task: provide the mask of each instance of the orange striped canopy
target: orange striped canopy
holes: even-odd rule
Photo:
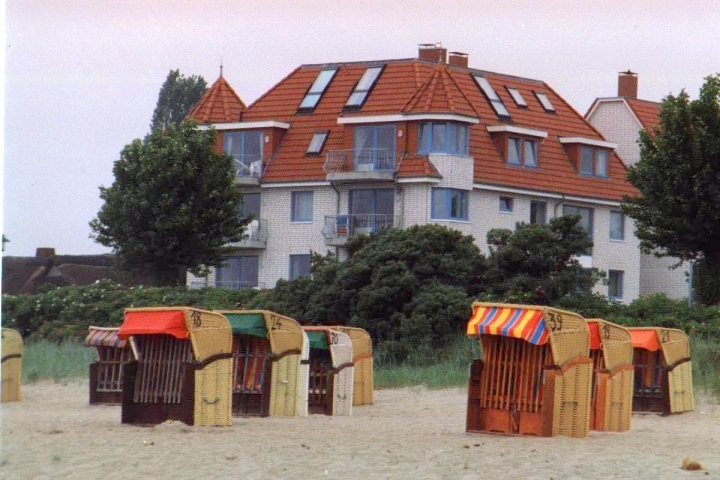
[[[467,336],[483,335],[498,335],[522,339],[536,345],[544,345],[549,340],[549,333],[546,327],[543,311],[534,309],[503,307],[492,307],[476,305],[473,314],[467,325]]]
[[[147,311],[126,311],[123,323],[118,333],[118,337],[122,339],[126,339],[133,335],[158,334],[166,334],[171,335],[179,339],[188,339],[188,331],[185,322],[183,310],[149,310]]]
[[[641,330],[643,329],[629,329],[633,348],[639,348],[651,351],[652,352],[659,350],[661,347],[658,337],[657,331],[653,329]]]
[[[118,338],[118,328],[98,328],[90,326],[88,335],[83,342],[84,346],[106,347],[119,348],[125,348],[127,344],[127,340]]]

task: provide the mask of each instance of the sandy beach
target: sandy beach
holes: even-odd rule
[[[496,435],[468,434],[464,432],[466,393],[465,389],[433,390],[418,388],[376,391],[375,405],[354,408],[352,417],[333,417],[313,415],[307,418],[235,418],[233,427],[190,427],[178,422],[168,422],[150,428],[120,424],[120,406],[89,406],[87,381],[64,384],[41,382],[23,386],[23,401],[0,405],[0,479],[191,479],[202,478],[273,479],[498,479],[633,479],[720,478],[720,405],[699,401],[695,412],[672,416],[633,415],[631,432],[616,434],[593,432],[585,439],[511,437]],[[704,471],[684,471],[679,467],[686,456],[703,464]]]

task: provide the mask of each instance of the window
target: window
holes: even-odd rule
[[[441,220],[468,220],[468,192],[462,190],[442,188],[432,188],[432,204],[431,215],[432,219]]]
[[[609,154],[607,150],[600,149],[588,146],[580,146],[580,173],[584,175],[589,175],[601,177],[607,177],[608,169],[608,160]]]
[[[547,213],[546,215],[547,207],[547,203],[543,202],[531,201],[530,208],[530,224],[547,224]]]
[[[509,213],[513,212],[513,198],[511,197],[505,197],[501,196],[499,200],[499,211],[502,212]]]
[[[608,297],[615,299],[622,299],[623,295],[623,282],[624,272],[617,270],[608,270]]]
[[[321,70],[303,99],[299,107],[299,110],[312,110],[315,108],[327,87],[337,71],[337,69]]]
[[[313,219],[313,191],[303,191],[301,192],[292,192],[291,197],[291,222],[311,222]]]
[[[368,94],[377,80],[383,68],[384,67],[369,67],[364,73],[362,77],[351,94],[345,106],[346,107],[361,107],[365,101]]]
[[[262,132],[258,131],[242,132],[225,133],[223,136],[223,151],[231,155],[236,160],[236,170],[238,176],[259,176],[263,157],[262,148]]]
[[[544,93],[536,92],[535,93],[535,94],[538,100],[541,104],[544,109],[549,112],[556,112],[555,108],[547,97]]]
[[[509,117],[510,115],[508,111],[495,91],[486,78],[481,76],[474,75],[473,77],[477,83],[480,88],[488,99],[493,107],[495,111],[498,115],[503,116]]]
[[[538,167],[538,143],[536,140],[524,139],[516,137],[508,137],[507,156],[507,164],[512,165],[530,167]]]
[[[509,92],[516,104],[520,107],[527,108],[528,105],[521,94],[518,89],[509,87],[506,87],[507,91]]]
[[[394,222],[394,189],[355,189],[349,191],[349,205],[351,234],[370,233],[374,232],[380,229],[393,226]]]
[[[469,147],[468,144],[468,125],[453,123],[422,123],[419,127],[419,152],[423,154],[432,153],[442,153],[462,155],[467,156]]]
[[[297,255],[290,255],[289,280],[292,280],[303,277],[310,277],[310,254],[299,254]]]
[[[353,167],[355,171],[389,170],[394,172],[395,166],[395,126],[359,126],[354,128],[354,158]]]
[[[563,215],[580,215],[578,225],[586,231],[591,241],[593,237],[593,209],[585,207],[580,207],[569,205],[563,205]],[[586,255],[592,255],[592,250],[591,248],[586,252],[583,253]]]
[[[255,219],[260,219],[260,193],[243,193],[242,197],[242,201],[238,209],[239,213],[243,218],[251,216]]]
[[[610,216],[609,220],[610,228],[610,240],[624,240],[625,238],[624,232],[625,226],[624,213],[617,211],[610,211]]]
[[[307,151],[306,154],[319,154],[323,147],[328,136],[328,131],[324,132],[317,132],[314,134]]]
[[[253,288],[258,286],[259,256],[235,256],[225,259],[221,267],[216,270],[216,286],[220,288],[235,290]]]

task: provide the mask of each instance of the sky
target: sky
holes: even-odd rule
[[[4,7],[4,81],[2,137],[3,159],[2,231],[10,241],[3,255],[33,256],[37,247],[54,247],[58,255],[111,253],[91,238],[89,224],[102,206],[98,187],[113,184],[112,166],[124,146],[147,135],[160,88],[170,70],[179,69],[183,75],[202,75],[210,86],[218,77],[222,61],[224,77],[248,105],[302,64],[406,58],[417,57],[417,44],[441,42],[444,48],[469,54],[469,67],[545,81],[583,115],[596,97],[616,96],[618,71],[639,72],[639,98],[655,101],[684,89],[695,99],[704,77],[720,72],[720,50],[716,44],[720,29],[720,1],[616,0],[555,0],[453,1],[403,0],[233,1],[163,1],[143,0],[63,1],[6,0]]]

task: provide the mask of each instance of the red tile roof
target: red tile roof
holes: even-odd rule
[[[239,122],[242,112],[246,110],[246,106],[241,99],[235,92],[226,80],[221,75],[214,83],[193,108],[186,117],[188,119],[192,118],[201,123],[216,123]]]
[[[624,98],[629,106],[642,125],[643,128],[651,131],[659,124],[660,103],[630,98]]]
[[[406,154],[399,160],[397,168],[397,175],[404,177],[417,177],[442,178],[436,167],[431,162],[426,155],[414,154]]]
[[[621,200],[623,196],[638,193],[626,179],[626,169],[617,155],[611,155],[608,178],[581,176],[558,139],[562,137],[583,137],[596,140],[604,140],[601,134],[544,82],[449,65],[415,59],[324,65],[305,65],[296,69],[250,106],[243,114],[242,121],[274,120],[292,124],[266,167],[263,182],[325,181],[327,173],[323,170],[324,156],[306,158],[305,153],[314,133],[319,130],[330,132],[322,153],[347,148],[353,141],[345,138],[346,125],[337,124],[339,118],[426,113],[453,113],[479,118],[481,122],[470,126],[470,154],[474,159],[474,183],[609,200]],[[519,168],[506,165],[487,130],[488,125],[510,125],[544,131],[549,134],[540,144],[539,168]],[[347,112],[343,108],[353,89],[368,67],[386,65],[360,111]],[[312,113],[297,113],[300,103],[320,71],[331,67],[339,69]],[[485,76],[509,111],[512,120],[500,119],[473,79],[472,74]],[[398,163],[398,176],[434,176],[430,163],[409,156]],[[553,113],[545,112],[534,92],[544,93],[557,110]],[[518,107],[505,87],[517,88],[529,106]]]

